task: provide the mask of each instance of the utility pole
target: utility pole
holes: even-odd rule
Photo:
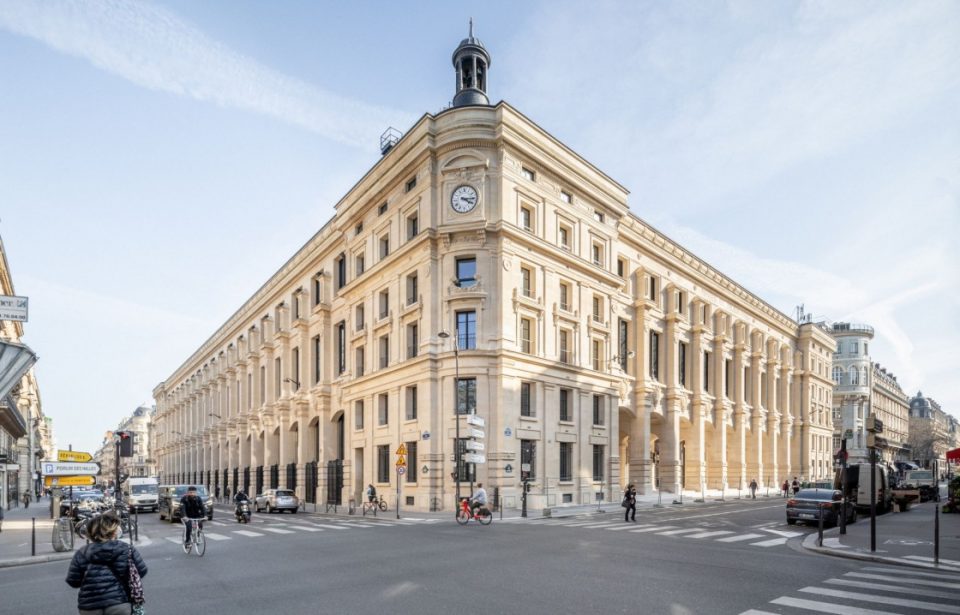
[[[877,448],[883,444],[883,439],[876,434],[883,433],[883,423],[872,414],[866,418],[867,444],[870,463],[870,487],[871,491],[870,502],[870,514],[871,518],[870,531],[871,552],[876,552],[876,464]]]

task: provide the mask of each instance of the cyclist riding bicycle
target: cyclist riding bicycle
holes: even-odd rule
[[[487,495],[482,483],[478,483],[476,491],[473,494],[471,498],[471,514],[476,514],[476,509],[487,505]]]
[[[199,528],[202,529],[203,525],[202,519],[206,516],[205,506],[203,500],[199,497],[196,486],[190,486],[186,495],[180,500],[180,511],[181,521],[186,525],[186,533],[185,544],[190,544],[192,525],[189,520],[197,520],[199,524]]]

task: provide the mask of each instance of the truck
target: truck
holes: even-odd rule
[[[936,498],[938,487],[933,470],[910,470],[905,473],[903,484],[905,487],[919,490],[920,501],[922,502]]]
[[[846,470],[847,474],[846,479],[847,486],[846,497],[854,503],[859,512],[868,512],[870,508],[870,490],[871,482],[870,475],[871,463],[852,463],[847,466]],[[875,501],[877,513],[882,514],[892,509],[894,500],[894,489],[896,485],[896,472],[891,468],[882,464],[877,464],[874,468],[876,492]],[[837,470],[834,483],[834,489],[842,490],[842,470]]]
[[[158,510],[158,491],[159,483],[157,478],[153,477],[129,477],[122,483],[122,490],[124,501],[127,505],[130,511],[149,510],[155,512]]]

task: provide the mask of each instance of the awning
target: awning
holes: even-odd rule
[[[19,439],[27,434],[27,425],[22,415],[18,410],[16,401],[11,395],[7,395],[2,399],[0,399],[0,428],[6,431],[13,439]]]
[[[947,452],[946,455],[946,459],[949,463],[951,461],[955,462],[960,463],[960,447]]]

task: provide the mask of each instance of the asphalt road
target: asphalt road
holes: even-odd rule
[[[479,611],[493,613],[654,613],[682,614],[801,613],[811,600],[822,613],[929,613],[895,601],[917,599],[912,583],[950,598],[937,598],[949,613],[960,601],[960,581],[920,575],[866,563],[806,554],[796,544],[812,529],[785,525],[782,500],[772,498],[683,508],[643,509],[634,523],[624,524],[621,509],[577,519],[495,521],[489,528],[472,523],[464,528],[449,520],[348,522],[311,515],[255,515],[251,526],[240,526],[219,509],[214,523],[207,523],[208,547],[204,558],[184,554],[177,543],[180,527],[159,522],[155,514],[140,515],[143,540],[140,549],[151,570],[144,580],[149,613],[443,613]],[[0,612],[20,615],[76,613],[76,592],[64,583],[67,561],[0,570]],[[848,596],[861,594],[881,603]]]

